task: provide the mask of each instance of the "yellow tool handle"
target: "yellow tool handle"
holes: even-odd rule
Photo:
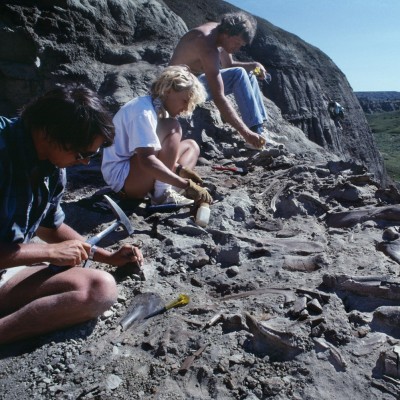
[[[189,296],[184,294],[180,294],[177,299],[170,303],[165,306],[165,309],[168,310],[172,308],[177,307],[183,306],[188,304],[190,300]]]

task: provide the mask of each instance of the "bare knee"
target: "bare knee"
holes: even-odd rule
[[[190,148],[194,155],[198,158],[200,154],[200,148],[197,142],[191,139],[186,139],[188,140],[185,140]]]
[[[92,270],[93,273],[89,276],[83,288],[79,292],[80,301],[85,309],[85,313],[88,318],[94,318],[100,315],[111,307],[117,300],[118,292],[116,283],[112,275],[104,271]]]
[[[161,119],[158,121],[157,128],[157,134],[161,143],[163,143],[166,139],[170,139],[173,137],[180,141],[182,136],[182,130],[178,120],[174,118],[164,118],[166,119]]]

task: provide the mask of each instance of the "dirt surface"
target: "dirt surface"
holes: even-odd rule
[[[141,243],[145,257],[144,278],[131,268],[116,270],[106,265],[94,264],[93,268],[107,269],[115,275],[119,289],[118,302],[99,319],[69,329],[0,348],[0,390],[2,399],[266,399],[395,399],[400,397],[397,364],[399,353],[399,266],[396,256],[399,194],[394,190],[382,190],[362,166],[337,159],[306,139],[301,131],[280,120],[276,110],[269,105],[270,120],[269,129],[279,135],[272,138],[277,142],[260,153],[244,149],[242,139],[210,114],[215,131],[186,132],[202,144],[202,158],[197,169],[217,202],[212,205],[210,223],[204,230],[193,222],[192,209],[182,209],[178,212],[150,213],[143,204],[120,202],[135,228],[135,234],[129,239],[122,229],[107,237],[100,245],[113,249],[124,243]],[[102,208],[98,191],[104,187],[99,168],[100,159],[89,167],[68,170],[69,189],[64,198],[67,222],[84,235],[89,236],[105,228],[114,220],[113,215]],[[145,320],[122,332],[119,321],[142,293],[153,293],[167,303],[186,293],[191,303]],[[213,170],[216,164],[247,168],[248,174]],[[389,253],[384,245],[393,244]]]

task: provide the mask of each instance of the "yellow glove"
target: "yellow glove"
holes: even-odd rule
[[[261,69],[260,67],[256,67],[253,71],[254,75],[259,76],[261,75]]]
[[[190,179],[196,183],[202,184],[203,182],[202,178],[195,172],[191,169],[190,168],[179,165],[176,169],[176,171],[177,175],[181,177],[186,179]]]
[[[213,200],[211,196],[208,191],[204,188],[200,186],[195,183],[190,179],[188,181],[189,185],[188,186],[185,190],[186,196],[192,199],[197,203],[207,203],[211,204]]]

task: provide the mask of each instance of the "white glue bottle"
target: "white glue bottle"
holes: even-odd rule
[[[195,221],[196,224],[202,227],[206,227],[208,225],[210,216],[210,209],[209,204],[204,202],[205,203],[201,203],[197,211]]]

